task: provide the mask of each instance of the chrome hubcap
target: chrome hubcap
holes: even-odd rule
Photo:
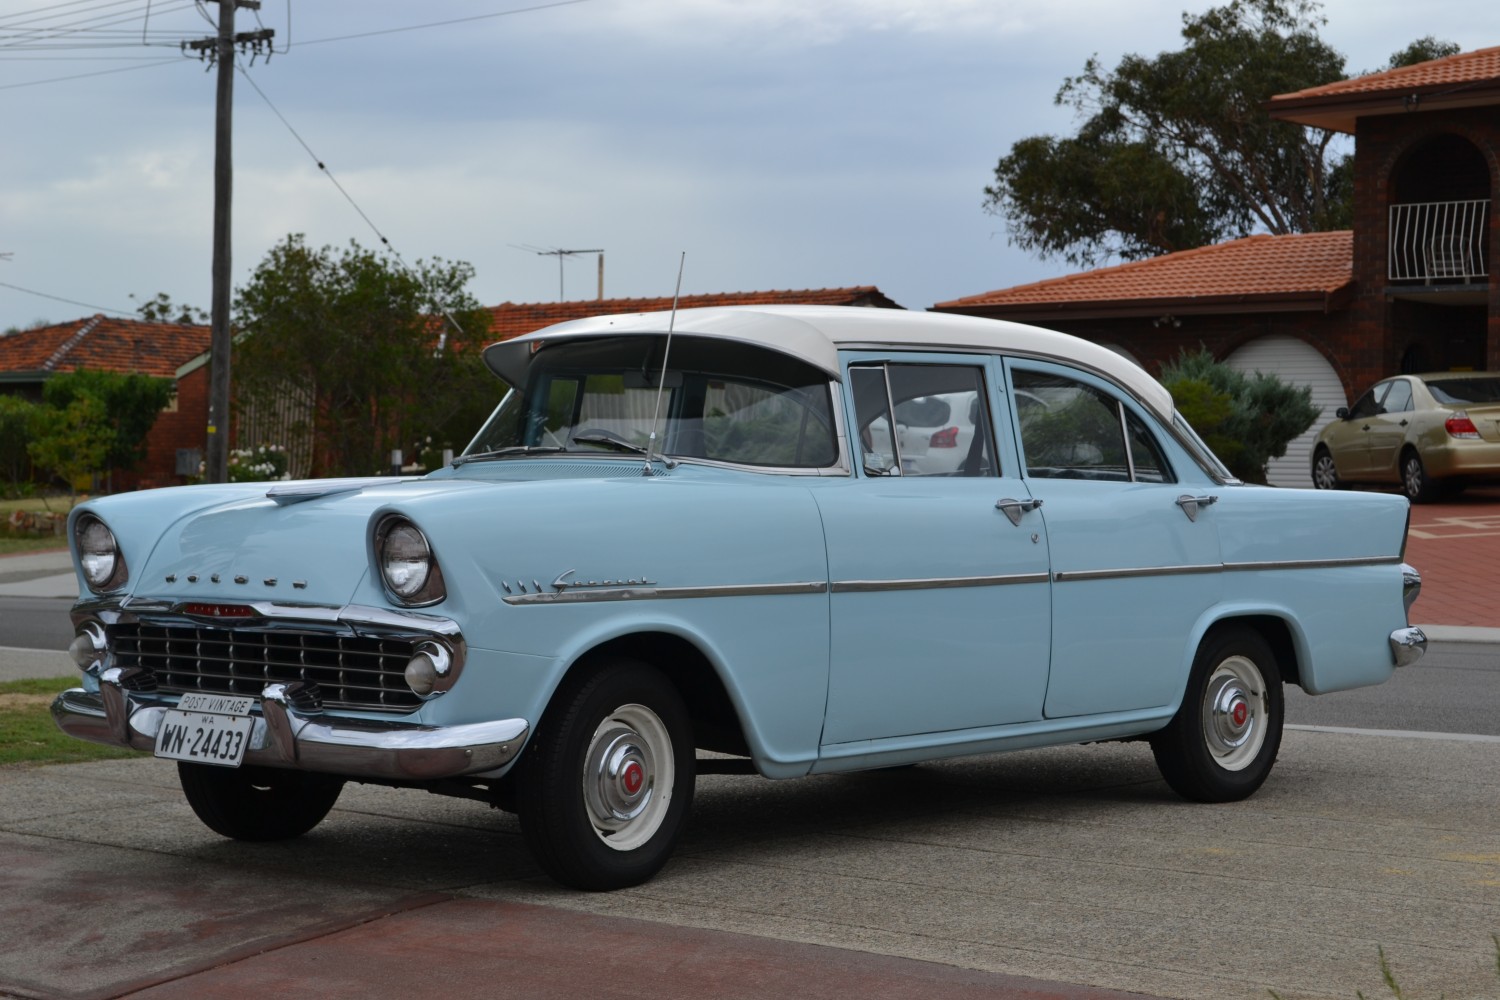
[[[1254,662],[1244,656],[1232,656],[1223,661],[1210,677],[1204,693],[1202,724],[1206,746],[1219,765],[1228,770],[1242,770],[1255,758],[1265,740],[1267,704],[1264,682]]]
[[[1414,460],[1407,463],[1405,469],[1405,482],[1408,495],[1414,497],[1421,491],[1423,474],[1421,465]]]
[[[583,793],[587,813],[596,833],[605,844],[620,851],[632,850],[647,841],[658,830],[670,801],[675,770],[671,742],[664,724],[654,711],[640,704],[622,705],[602,721],[593,734],[584,760]]]

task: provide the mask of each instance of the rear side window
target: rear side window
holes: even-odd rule
[[[1106,391],[1066,376],[1017,368],[1011,372],[1016,393],[1018,425],[1027,476],[1035,478],[1062,478],[1125,482],[1175,482],[1162,450],[1147,424]]]

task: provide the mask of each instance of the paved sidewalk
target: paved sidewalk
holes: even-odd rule
[[[1500,506],[1500,489],[1472,489],[1445,503],[1413,506],[1405,560],[1422,574],[1424,588],[1410,615],[1414,623],[1463,628],[1500,628]],[[1463,635],[1442,636],[1460,639]]]

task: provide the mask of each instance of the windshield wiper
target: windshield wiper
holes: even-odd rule
[[[453,468],[472,461],[493,459],[513,455],[527,455],[564,452],[566,449],[560,446],[527,446],[515,445],[473,454],[459,456],[452,461]]]
[[[576,442],[601,445],[614,450],[646,455],[646,449],[613,436],[603,433],[591,433],[573,436],[570,440]]]

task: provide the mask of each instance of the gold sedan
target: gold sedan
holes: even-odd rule
[[[1322,429],[1312,454],[1312,477],[1316,489],[1335,489],[1354,484],[1397,484],[1412,502],[1430,502],[1476,481],[1500,481],[1500,372],[1466,372],[1402,375],[1381,381],[1361,396],[1351,408],[1338,408],[1337,419]]]

